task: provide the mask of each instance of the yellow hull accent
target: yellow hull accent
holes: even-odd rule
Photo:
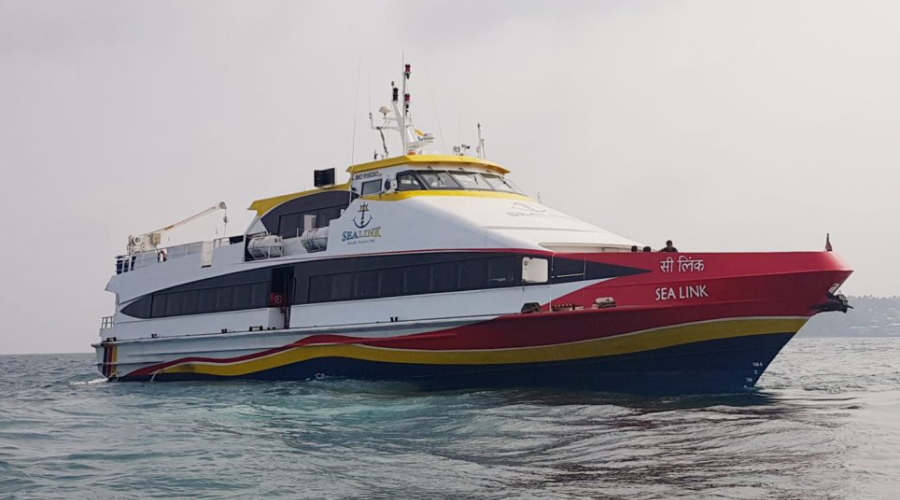
[[[446,365],[491,365],[565,361],[635,353],[699,342],[748,336],[797,332],[806,322],[808,318],[790,318],[782,319],[758,318],[724,320],[689,324],[650,330],[612,337],[562,344],[521,348],[470,350],[445,350],[439,351],[385,348],[353,344],[335,344],[302,346],[259,358],[227,364],[192,362],[175,365],[159,370],[158,374],[177,373],[182,374],[189,373],[218,376],[240,376],[323,357],[342,357],[375,362]]]

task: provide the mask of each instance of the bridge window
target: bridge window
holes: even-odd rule
[[[472,172],[450,172],[451,176],[465,189],[470,190],[495,190],[492,186],[485,181],[481,174]]]
[[[412,171],[398,173],[396,179],[398,184],[397,191],[404,191],[423,190],[424,188],[416,176]]]
[[[443,171],[418,171],[420,177],[428,189],[460,189],[462,188],[459,183],[454,180],[447,172]]]
[[[362,196],[376,194],[382,192],[382,182],[379,178],[375,180],[367,181],[362,184]]]
[[[494,189],[498,191],[510,192],[515,193],[520,193],[521,191],[514,186],[511,182],[504,178],[491,174],[482,174],[483,179]]]

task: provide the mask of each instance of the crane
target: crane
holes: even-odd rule
[[[227,209],[225,202],[220,202],[194,215],[183,220],[154,231],[137,235],[131,235],[128,237],[127,252],[130,254],[156,250],[162,239],[163,234],[168,231],[187,224],[218,210],[223,210]]]

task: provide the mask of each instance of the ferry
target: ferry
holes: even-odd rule
[[[98,370],[109,380],[128,381],[369,379],[406,381],[426,387],[474,388],[498,386],[524,386],[619,392],[730,392],[751,390],[777,354],[814,314],[849,308],[838,289],[853,271],[829,248],[822,252],[730,253],[659,251],[549,207],[526,195],[511,179],[509,169],[487,159],[480,133],[475,157],[462,145],[449,154],[429,154],[435,138],[413,126],[408,89],[411,67],[404,64],[399,88],[392,82],[391,107],[382,106],[378,123],[370,112],[371,127],[381,136],[384,151],[370,162],[349,166],[347,182],[336,184],[334,169],[314,171],[314,189],[257,200],[248,207],[256,216],[242,235],[161,248],[165,232],[226,207],[222,202],[183,222],[152,232],[130,236],[106,289],[115,295],[115,314],[102,319],[99,342],[94,345]],[[399,133],[400,155],[390,156],[384,133]]]

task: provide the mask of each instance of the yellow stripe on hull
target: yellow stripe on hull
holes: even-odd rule
[[[302,346],[258,358],[230,363],[198,362],[187,362],[160,369],[156,374],[196,374],[229,377],[247,375],[317,358],[334,357],[389,363],[445,365],[492,365],[567,361],[636,353],[699,342],[759,335],[795,333],[806,323],[807,318],[754,318],[711,321],[662,328],[605,338],[545,346],[499,349],[461,350],[422,350],[375,347],[357,344],[335,344]]]

